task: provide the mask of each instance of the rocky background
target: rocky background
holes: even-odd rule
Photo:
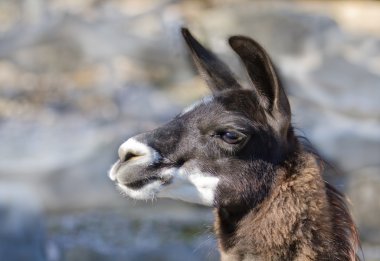
[[[380,26],[380,2],[362,1],[315,2],[226,0],[218,1],[138,0],[0,0],[0,260],[17,261],[180,260],[217,260],[216,242],[212,232],[212,214],[210,209],[174,201],[134,202],[119,195],[107,177],[107,170],[116,158],[117,146],[130,135],[153,128],[180,112],[182,108],[208,92],[204,84],[195,73],[178,32],[180,25],[188,25],[197,37],[229,63],[240,76],[245,77],[238,60],[226,43],[227,36],[234,34],[244,34],[255,38],[266,47],[283,74],[293,108],[293,121],[300,134],[308,137],[316,147],[336,168],[338,174],[328,174],[327,178],[350,197],[352,211],[359,227],[366,261],[380,260]]]

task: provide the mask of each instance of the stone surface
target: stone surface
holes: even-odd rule
[[[140,207],[140,209],[148,215],[134,215],[121,211],[110,210],[81,212],[69,215],[52,216],[48,221],[49,238],[61,246],[64,253],[64,260],[178,260],[178,255],[185,260],[217,260],[218,255],[215,250],[215,238],[208,232],[204,222],[209,223],[211,217],[210,212],[204,209],[192,208],[199,214],[197,220],[190,216],[184,219],[164,214],[169,210],[162,204],[163,209],[155,206],[156,216],[149,216],[149,211]]]
[[[0,260],[34,261],[46,261],[45,244],[45,229],[42,216],[41,207],[35,197],[25,186],[11,183],[0,183],[0,221],[1,225],[0,230]]]
[[[354,19],[356,28],[362,28],[359,35],[343,28],[354,28],[352,23],[346,23],[350,7],[358,7],[358,3],[329,3],[240,1],[123,1],[5,0],[0,3],[0,197],[6,194],[19,199],[3,203],[4,197],[0,198],[1,213],[0,218],[14,210],[20,218],[13,231],[20,243],[33,242],[25,249],[34,257],[52,261],[97,260],[139,260],[143,257],[175,261],[179,254],[183,260],[212,260],[217,257],[214,239],[208,240],[202,225],[211,226],[211,213],[190,205],[160,200],[157,205],[132,202],[120,196],[106,176],[106,172],[115,159],[118,145],[131,135],[151,129],[165,122],[199,97],[209,92],[197,75],[179,37],[178,26],[187,24],[201,40],[229,63],[241,78],[246,78],[244,70],[225,39],[232,34],[243,34],[251,36],[261,42],[269,52],[283,75],[293,108],[293,121],[299,133],[308,137],[321,153],[346,175],[329,177],[352,198],[353,210],[364,240],[364,251],[369,253],[369,260],[379,260],[380,229],[378,207],[375,199],[379,197],[378,183],[380,160],[380,106],[379,99],[380,59],[380,39],[366,17]],[[5,240],[0,235],[0,249],[8,256],[16,254]],[[366,4],[362,2],[354,15],[364,14]],[[380,5],[370,2],[368,12],[372,14]],[[48,227],[48,237],[44,238],[44,222]],[[27,205],[20,204],[20,198],[28,198]],[[24,232],[36,237],[19,237]]]
[[[353,213],[356,220],[363,239],[372,243],[379,244],[380,242],[380,231],[377,229],[373,229],[380,227],[380,222],[379,218],[380,214],[380,202],[378,199],[378,195],[380,187],[380,167],[369,167],[364,169],[358,170],[352,173],[347,192],[352,204]]]

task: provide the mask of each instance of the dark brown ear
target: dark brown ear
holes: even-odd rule
[[[240,85],[237,81],[228,67],[211,52],[204,47],[195,39],[187,28],[182,28],[181,31],[186,42],[191,52],[192,57],[198,70],[200,74],[206,81],[209,87],[214,94],[223,90],[240,88]]]
[[[264,107],[271,113],[281,112],[282,115],[290,116],[290,106],[286,95],[282,87],[274,66],[265,50],[255,41],[247,37],[241,36],[234,36],[229,39],[229,44],[240,57],[245,66],[255,88],[262,101]]]

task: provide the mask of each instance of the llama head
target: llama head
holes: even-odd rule
[[[274,181],[272,168],[284,159],[292,148],[293,134],[290,124],[290,106],[270,59],[262,47],[250,38],[239,36],[230,37],[229,44],[240,57],[252,81],[248,89],[241,86],[226,65],[196,40],[187,29],[182,29],[182,33],[201,76],[205,79],[213,95],[203,99],[185,110],[168,123],[158,128],[131,138],[119,147],[119,159],[111,168],[109,176],[126,195],[136,199],[151,199],[155,197],[167,197],[210,206],[241,206],[242,202],[246,204],[254,204],[259,202],[265,197]]]

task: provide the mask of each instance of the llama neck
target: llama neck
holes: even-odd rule
[[[276,181],[268,197],[259,205],[241,212],[230,211],[221,207],[215,210],[216,217],[215,228],[219,241],[223,261],[242,260],[350,260],[348,259],[335,259],[346,256],[338,249],[334,249],[334,243],[337,239],[333,232],[335,228],[331,207],[329,203],[329,196],[326,192],[326,187],[320,173],[321,172],[313,156],[305,154],[297,165],[290,168],[279,168],[276,172]]]

